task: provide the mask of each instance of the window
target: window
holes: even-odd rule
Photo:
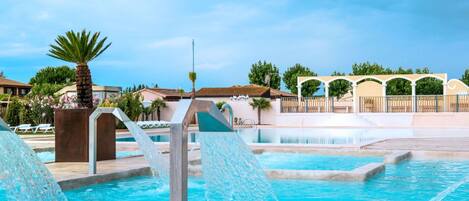
[[[19,90],[19,94],[20,96],[24,96],[29,93],[30,89],[24,88],[23,88]]]
[[[16,88],[10,87],[5,87],[4,89],[4,93],[7,94],[16,95]]]

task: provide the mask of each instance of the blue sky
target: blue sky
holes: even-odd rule
[[[15,0],[1,0],[0,5],[0,69],[10,78],[26,82],[42,67],[68,64],[46,56],[49,46],[57,36],[71,29],[78,30],[85,29],[102,32],[113,43],[109,50],[96,60],[90,63],[94,83],[102,85],[114,85],[125,86],[142,83],[151,84],[156,83],[163,87],[190,89],[187,73],[191,68],[191,38],[196,40],[196,69],[198,73],[198,87],[209,86],[227,86],[246,83],[250,65],[258,60],[265,60],[275,63],[282,71],[296,63],[301,63],[321,75],[326,75],[335,70],[349,72],[353,63],[367,61],[380,63],[387,67],[404,67],[409,68],[428,67],[435,72],[447,72],[450,78],[458,78],[469,65],[469,5],[468,1],[380,0],[355,0],[291,1],[286,0],[212,1],[202,0],[190,1],[120,0],[107,1],[83,0],[78,1],[44,0],[19,1]]]

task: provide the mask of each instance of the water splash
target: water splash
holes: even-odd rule
[[[200,132],[199,135],[201,150],[203,176],[206,182],[206,200],[223,200],[246,201],[277,200],[261,166],[249,148],[237,133],[233,132]]]
[[[154,175],[158,174],[161,181],[161,185],[169,185],[169,162],[168,158],[164,157],[161,152],[148,135],[134,122],[129,120],[123,122],[128,129],[131,134],[134,138],[143,154],[145,159],[149,162],[151,168]]]
[[[434,197],[429,201],[441,201],[445,199],[446,197],[456,190],[462,185],[468,182],[469,182],[469,175],[461,180],[449,186],[444,190],[440,192]]]
[[[2,122],[0,125],[0,154],[0,179],[1,187],[5,190],[7,199],[10,200],[33,201],[66,201],[67,199],[59,186],[51,174],[33,151],[13,132],[6,128],[6,125]]]

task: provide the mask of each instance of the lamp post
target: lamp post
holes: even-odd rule
[[[195,82],[197,78],[195,70],[194,53],[194,38],[192,41],[192,70],[189,74],[189,79],[191,80],[192,84],[192,99],[195,99],[196,94],[195,93]]]

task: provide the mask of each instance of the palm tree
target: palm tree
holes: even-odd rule
[[[151,104],[151,107],[155,109],[156,109],[157,115],[157,120],[160,121],[160,118],[161,108],[165,108],[166,106],[165,100],[157,98],[159,99],[155,99]]]
[[[195,82],[197,77],[196,72],[192,71],[193,72],[189,72],[189,79],[191,80],[192,84],[192,99],[195,99],[196,94],[195,93]]]
[[[252,106],[253,110],[257,109],[258,115],[258,125],[262,124],[261,123],[261,111],[264,110],[270,109],[271,107],[270,101],[264,98],[260,98],[258,99],[254,98],[250,104]]]
[[[99,37],[101,33],[97,32],[92,35],[84,29],[82,32],[74,32],[73,30],[65,33],[65,35],[59,35],[55,40],[56,44],[51,44],[49,52],[47,55],[65,61],[77,64],[76,71],[77,102],[80,107],[87,108],[93,108],[92,80],[90,71],[88,65],[88,63],[103,53],[112,43],[105,44],[107,37],[100,39]]]
[[[156,109],[150,106],[151,107],[144,107],[142,103],[142,113],[144,116],[144,120],[148,120],[148,117],[152,114],[154,113],[155,110]]]

